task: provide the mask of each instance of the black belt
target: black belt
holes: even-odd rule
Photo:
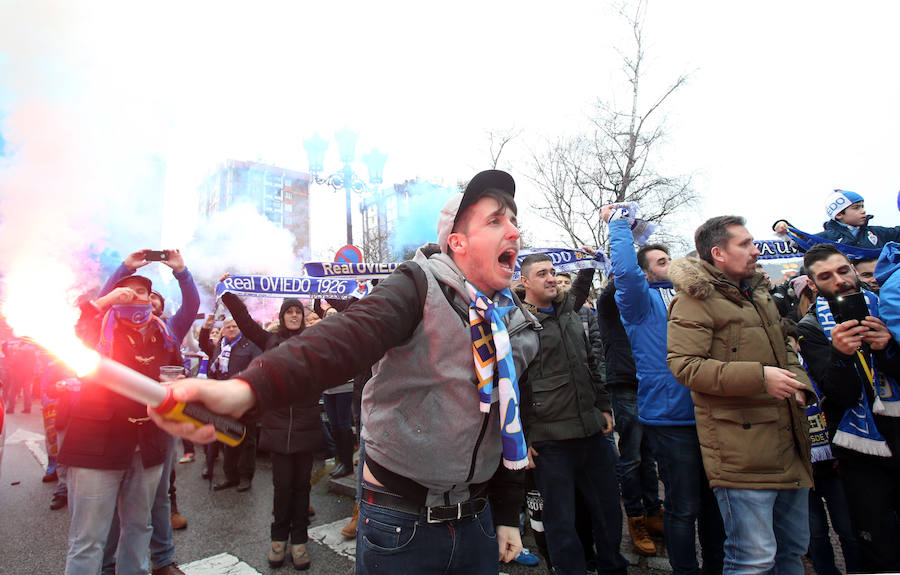
[[[481,513],[486,509],[488,501],[483,497],[475,498],[453,505],[426,507],[397,495],[374,490],[362,486],[362,500],[372,505],[424,517],[428,523],[436,523],[470,517]]]

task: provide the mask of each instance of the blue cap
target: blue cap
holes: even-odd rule
[[[844,210],[854,203],[863,202],[864,200],[859,194],[851,191],[837,189],[830,195],[826,201],[826,212],[830,220],[833,219]],[[898,198],[898,205],[900,205],[900,198]]]

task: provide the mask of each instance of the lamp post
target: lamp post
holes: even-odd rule
[[[329,142],[316,133],[304,143],[308,158],[310,174],[314,182],[320,185],[326,184],[332,187],[335,191],[344,190],[346,198],[347,245],[353,245],[351,199],[351,192],[363,193],[370,187],[353,171],[352,164],[355,159],[355,151],[358,134],[345,128],[335,133],[342,169],[325,177],[318,175],[323,171],[324,157]],[[386,155],[374,148],[361,159],[366,164],[369,177],[369,184],[378,185],[382,183],[383,168],[386,160]]]

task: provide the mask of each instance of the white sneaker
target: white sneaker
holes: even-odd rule
[[[183,464],[193,462],[195,459],[195,454],[193,453],[186,453],[184,456],[179,459],[178,463]]]

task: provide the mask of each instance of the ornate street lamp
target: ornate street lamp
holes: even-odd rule
[[[337,191],[344,189],[346,196],[346,206],[347,244],[353,245],[352,228],[351,191],[359,193],[367,191],[369,187],[352,169],[352,164],[355,159],[355,149],[358,138],[358,134],[345,128],[334,134],[337,142],[340,160],[343,166],[339,171],[325,177],[318,175],[323,171],[324,157],[329,142],[316,133],[309,139],[304,141],[304,147],[307,153],[311,177],[319,185],[327,184]],[[369,184],[377,185],[382,183],[383,168],[386,160],[386,155],[373,148],[371,152],[365,155],[362,159],[366,165],[369,176]]]

